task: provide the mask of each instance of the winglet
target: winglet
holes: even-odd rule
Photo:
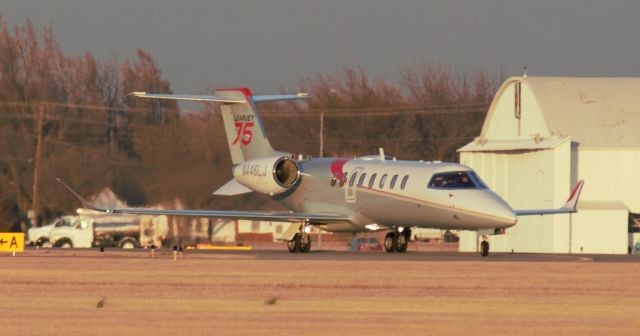
[[[584,184],[584,180],[580,180],[573,189],[567,201],[563,207],[563,208],[572,210],[574,213],[576,210],[576,206],[580,196]]]
[[[97,208],[97,207],[87,200],[85,199],[76,192],[59,178],[56,178],[56,181],[59,183],[73,196],[81,203],[83,208],[85,208],[97,211],[104,211],[104,209]]]

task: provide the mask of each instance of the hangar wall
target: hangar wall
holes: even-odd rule
[[[473,168],[483,179],[489,187],[504,199],[515,209],[556,208],[563,205],[570,187],[570,142],[567,141],[553,149],[530,151],[515,151],[491,153],[479,152],[461,152],[461,163]],[[491,236],[490,241],[493,251],[538,252],[557,251],[563,249],[568,252],[567,236],[569,232],[568,223],[568,214],[558,216],[536,216],[520,217],[517,225],[507,230],[507,235]],[[462,232],[461,236],[460,251],[477,251],[475,232]],[[532,239],[532,237],[547,237],[544,239]],[[555,186],[567,186],[563,188]]]
[[[626,148],[582,148],[578,147],[574,154],[574,157],[578,178],[588,180],[588,186],[583,191],[581,199],[586,200],[604,200],[619,201],[625,204],[632,213],[640,213],[640,175],[638,171],[640,167],[640,149]]]
[[[491,251],[510,252],[599,253],[626,253],[630,242],[628,231],[629,211],[640,214],[640,174],[635,173],[640,164],[640,106],[636,99],[640,91],[640,78],[511,77],[500,87],[489,110],[480,136],[459,150],[461,162],[477,171],[489,186],[501,196],[515,209],[557,208],[563,205],[572,186],[580,179],[586,180],[576,214],[520,217],[517,225],[506,230],[506,235],[490,236]],[[461,232],[460,237],[460,251],[478,251],[478,238],[476,232]]]

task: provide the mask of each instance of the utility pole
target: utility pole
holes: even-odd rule
[[[320,142],[319,157],[323,158],[324,142],[324,115],[325,111],[323,110],[322,109],[320,116]]]
[[[325,113],[324,109],[322,109],[320,115],[320,134],[319,139],[320,137],[320,142],[319,157],[322,158],[324,153],[323,154],[324,148],[324,113]],[[318,231],[318,247],[321,248],[322,246],[322,231],[320,228]]]
[[[39,103],[38,108],[35,133],[36,131],[36,144],[34,158],[34,166],[33,187],[32,191],[33,193],[30,218],[32,227],[38,227],[38,219],[40,202],[39,189],[39,181],[41,166],[41,162],[43,139],[44,106],[44,103]]]

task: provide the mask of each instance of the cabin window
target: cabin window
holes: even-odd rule
[[[350,180],[349,181],[349,187],[353,187],[358,174],[357,173],[353,173],[351,176]]]
[[[393,189],[395,186],[398,176],[399,175],[394,175],[391,180],[390,183],[390,189]]]
[[[334,174],[332,178],[330,183],[331,187],[334,187],[336,185],[338,177],[339,174],[337,173],[335,174]]]
[[[374,184],[375,184],[375,180],[377,176],[378,175],[374,173],[371,177],[369,181],[369,185],[368,183],[369,188],[373,188]]]
[[[366,177],[366,173],[362,173],[360,177],[357,185],[358,187],[362,187],[364,183]]]
[[[384,174],[381,178],[379,185],[379,188],[382,189],[384,188],[385,183],[387,176],[387,174]]]
[[[478,183],[479,179],[477,176],[473,176],[473,172],[467,172],[464,171],[460,172],[450,172],[440,173],[434,174],[430,181],[428,185],[429,188],[442,189],[474,189],[486,187],[482,182],[482,184]]]
[[[402,179],[400,187],[402,191],[403,190],[404,190],[406,186],[409,176],[410,175],[407,175]]]
[[[346,182],[348,177],[347,178],[347,173],[343,173],[341,177],[339,186],[341,187],[345,185]]]

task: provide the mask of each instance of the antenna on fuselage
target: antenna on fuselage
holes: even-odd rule
[[[379,147],[379,151],[380,159],[381,161],[385,161],[385,157],[384,150],[382,147]]]

